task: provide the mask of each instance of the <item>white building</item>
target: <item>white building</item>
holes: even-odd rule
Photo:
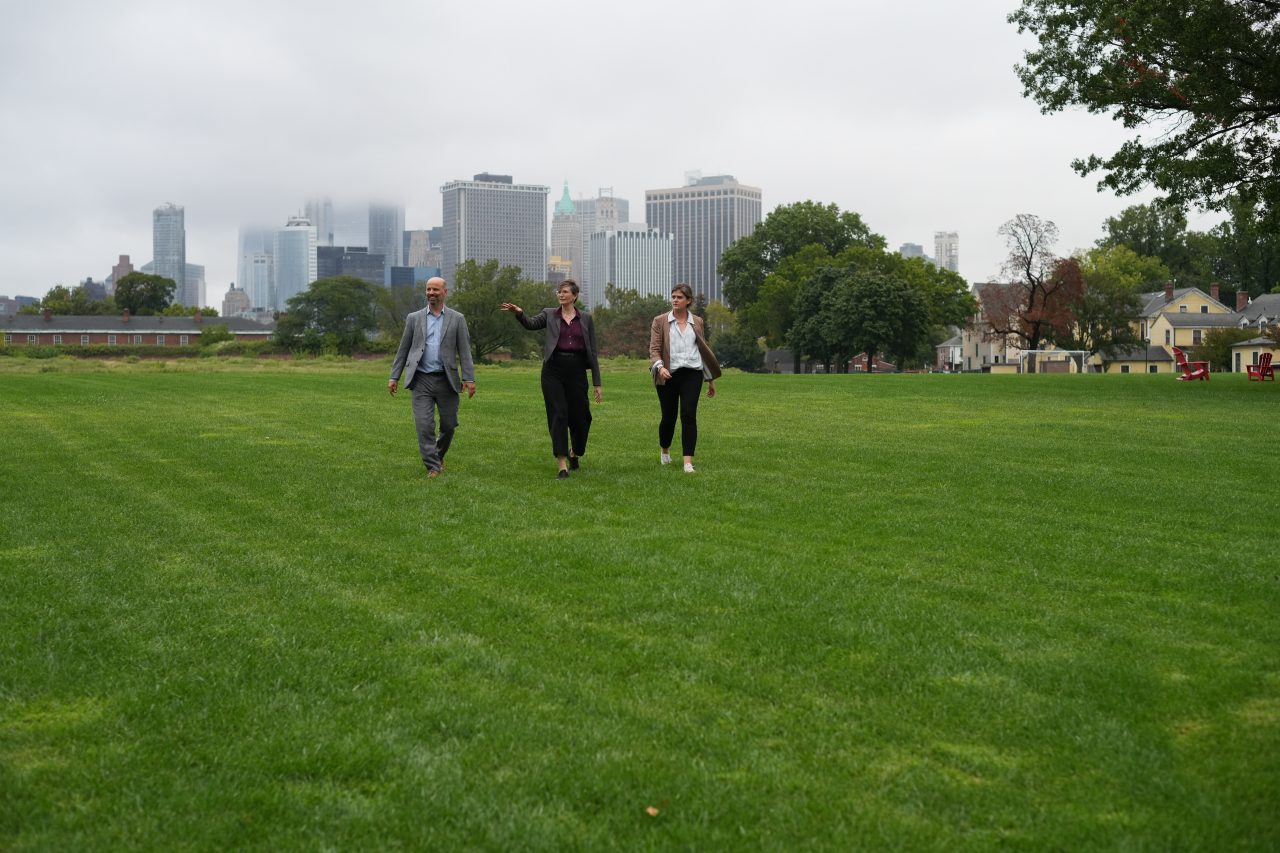
[[[940,268],[948,270],[959,273],[959,241],[958,232],[950,231],[939,231],[934,234],[935,253],[934,258],[934,264]]]
[[[668,296],[674,283],[673,276],[674,242],[671,234],[664,234],[641,223],[628,223],[604,230],[598,230],[591,238],[591,255],[593,267],[591,273],[592,291],[583,291],[584,304],[590,309],[604,305],[607,284],[611,284],[620,289],[633,290],[644,296]]]
[[[501,266],[517,266],[525,280],[545,281],[548,254],[547,203],[549,186],[515,184],[511,176],[480,173],[470,181],[453,181],[441,186],[443,214],[442,276],[452,284],[458,265],[470,259],[480,263],[497,260]]]
[[[582,290],[604,293],[604,282],[597,284],[592,278],[591,237],[599,231],[614,228],[618,225],[629,221],[629,201],[613,196],[613,188],[600,188],[595,199],[579,199],[574,202],[575,209],[582,235],[581,262],[581,273],[577,279]]]
[[[253,309],[268,309],[273,310],[276,303],[275,293],[273,256],[264,252],[249,256],[241,274],[241,283]]]
[[[199,294],[190,292],[186,282],[185,227],[185,212],[182,206],[168,203],[153,210],[153,264],[154,274],[170,279],[176,283],[173,301],[184,306],[195,306],[199,304]]]
[[[676,283],[687,283],[696,294],[702,294],[708,301],[723,300],[723,283],[717,269],[722,254],[733,242],[752,233],[762,219],[762,194],[759,188],[739,184],[733,176],[722,175],[707,177],[691,176],[688,186],[646,191],[646,223],[662,233],[674,235],[674,277]]]
[[[274,290],[270,304],[263,307],[284,311],[290,298],[306,290],[317,277],[317,236],[315,227],[304,217],[290,217],[285,227],[276,232],[274,244]]]

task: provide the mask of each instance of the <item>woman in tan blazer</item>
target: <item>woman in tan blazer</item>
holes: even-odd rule
[[[690,286],[680,282],[671,291],[672,311],[657,315],[652,322],[650,344],[651,369],[661,407],[661,418],[659,427],[660,461],[663,466],[671,462],[670,451],[677,415],[681,422],[683,468],[686,473],[694,473],[693,459],[697,440],[697,405],[704,379],[707,385],[707,398],[715,397],[715,379],[721,376],[720,366],[705,338],[702,319],[689,310],[694,298]]]

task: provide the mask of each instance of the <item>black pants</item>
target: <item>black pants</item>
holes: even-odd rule
[[[703,383],[702,370],[690,368],[679,368],[664,384],[656,386],[661,408],[661,420],[659,426],[659,444],[661,448],[669,448],[673,439],[676,419],[679,413],[681,423],[682,455],[692,457],[695,452],[697,437],[697,406]]]
[[[557,351],[542,366],[541,383],[553,453],[557,457],[584,456],[592,418],[587,395],[586,359],[583,354]]]

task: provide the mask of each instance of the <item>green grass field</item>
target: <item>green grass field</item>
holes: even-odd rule
[[[655,396],[642,363],[609,364],[582,472],[557,483],[533,367],[482,367],[443,476],[429,482],[417,457],[407,396],[387,397],[384,362],[113,364],[5,359],[0,371],[0,849],[990,849],[1276,850],[1280,845],[1280,504],[1276,449],[1280,387],[1229,374],[1186,385],[1166,376],[727,376],[702,410],[697,475],[657,465]]]

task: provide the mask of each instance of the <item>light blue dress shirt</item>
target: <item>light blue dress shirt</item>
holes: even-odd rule
[[[427,373],[431,373],[443,371],[444,367],[440,357],[440,348],[443,326],[443,311],[437,316],[429,310],[425,313],[426,343],[421,361],[420,371]]]

